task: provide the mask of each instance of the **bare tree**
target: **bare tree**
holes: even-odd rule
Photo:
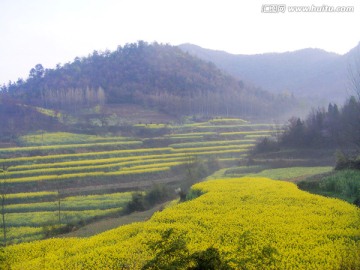
[[[359,49],[356,53],[356,57],[354,57],[353,61],[349,64],[348,69],[348,78],[350,89],[354,93],[358,100],[359,102],[360,100],[360,51]]]
[[[57,190],[58,195],[57,193],[57,202],[58,210],[57,208],[58,212],[58,222],[60,226],[61,224],[61,207],[62,193],[59,187]]]

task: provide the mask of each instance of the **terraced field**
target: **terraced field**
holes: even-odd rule
[[[186,166],[195,159],[200,162],[216,158],[222,166],[229,166],[239,161],[255,143],[258,136],[270,136],[278,132],[272,124],[252,124],[240,119],[213,119],[207,122],[193,123],[181,125],[150,124],[133,126],[134,133],[138,135],[141,131],[164,130],[163,135],[152,137],[125,137],[117,136],[105,137],[92,135],[65,133],[44,133],[32,134],[19,138],[19,147],[5,148],[0,149],[0,167],[4,169],[0,174],[2,191],[5,199],[5,218],[7,230],[7,242],[11,243],[42,238],[46,233],[47,227],[65,226],[67,224],[85,223],[103,216],[119,214],[132,196],[127,191],[143,190],[156,183],[170,184],[174,187],[181,184]]]

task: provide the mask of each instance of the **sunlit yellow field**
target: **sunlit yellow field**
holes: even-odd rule
[[[314,195],[298,190],[295,184],[262,178],[240,178],[202,182],[192,187],[199,190],[204,194],[193,200],[178,204],[155,214],[149,221],[127,225],[87,239],[54,239],[10,246],[5,251],[8,266],[12,269],[101,269],[139,269],[154,256],[148,244],[159,239],[161,232],[171,228],[185,238],[189,252],[202,251],[210,247],[218,249],[222,258],[235,269],[360,269],[360,210],[354,206],[340,200]]]

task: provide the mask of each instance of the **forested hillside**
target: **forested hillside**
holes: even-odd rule
[[[151,44],[140,41],[135,44],[128,44],[112,52],[108,51],[100,52],[95,51],[87,57],[75,58],[73,62],[58,66],[54,69],[45,69],[40,63],[30,70],[29,78],[25,81],[21,79],[1,88],[2,95],[14,99],[18,102],[53,109],[69,111],[83,107],[108,104],[134,104],[154,108],[175,116],[200,114],[205,115],[223,115],[274,116],[284,112],[293,107],[295,102],[293,98],[275,95],[254,87],[246,86],[243,82],[221,72],[214,64],[201,60],[182,51],[177,47],[155,43]]]
[[[360,102],[355,97],[351,97],[345,104],[344,106],[339,109],[337,105],[329,104],[327,110],[323,109],[314,110],[309,114],[305,120],[298,118],[293,118],[289,120],[289,123],[284,132],[280,138],[279,144],[284,147],[293,148],[332,148],[358,150],[360,145]]]

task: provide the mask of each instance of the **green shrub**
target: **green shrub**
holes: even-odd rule
[[[279,150],[279,144],[275,141],[267,137],[265,137],[255,146],[254,151],[256,153],[263,153],[277,151]]]
[[[146,202],[151,206],[152,206],[158,203],[161,203],[171,198],[171,196],[170,191],[168,187],[162,184],[157,184],[153,186],[151,190],[146,193],[145,198]]]
[[[299,188],[305,190],[324,195],[340,198],[359,206],[360,202],[360,170],[351,170],[347,169],[347,170],[336,171],[332,174],[318,179],[311,179],[300,182],[298,185]]]
[[[229,270],[233,269],[227,263],[222,261],[221,257],[218,250],[213,247],[211,247],[203,251],[197,252],[191,255],[192,260],[195,262],[195,266],[189,268],[189,270],[201,270],[205,269],[210,270]]]
[[[186,195],[185,200],[187,201],[192,200],[197,198],[203,194],[201,190],[195,189],[190,189],[190,190]]]
[[[360,196],[358,196],[354,201],[353,203],[357,206],[360,207]]]
[[[161,240],[147,243],[149,248],[155,255],[154,258],[148,261],[142,268],[143,270],[148,269],[156,269],[173,270],[177,269],[200,270],[230,270],[232,269],[227,263],[223,261],[218,250],[212,246],[203,251],[199,251],[192,254],[188,250],[186,241],[183,233],[178,232],[171,228],[166,230],[161,235]]]
[[[161,233],[161,239],[157,241],[147,243],[149,248],[155,254],[154,258],[146,263],[142,268],[142,270],[149,269],[162,269],[166,270],[177,269],[183,269],[188,264],[189,252],[184,239],[183,234],[174,231],[174,229],[168,229]]]
[[[352,157],[346,156],[343,152],[339,151],[337,151],[336,154],[336,163],[335,168],[336,170],[340,170],[353,169],[360,170],[360,157]]]
[[[137,211],[145,211],[147,208],[145,201],[145,197],[143,193],[139,192],[134,192],[132,195],[132,200],[129,202],[128,203],[126,207],[126,212],[131,213]]]

